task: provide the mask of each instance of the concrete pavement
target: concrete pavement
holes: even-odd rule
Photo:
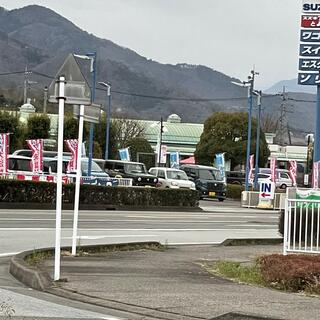
[[[279,245],[267,246],[236,246],[232,247],[212,246],[186,246],[170,247],[164,251],[151,251],[147,250],[111,252],[95,255],[76,257],[65,256],[62,260],[62,277],[68,280],[60,284],[61,288],[55,289],[54,293],[103,307],[130,312],[138,319],[170,319],[174,320],[211,319],[221,316],[226,316],[218,319],[261,319],[267,318],[298,320],[304,319],[313,320],[319,319],[320,309],[319,298],[313,298],[297,294],[292,294],[254,286],[234,283],[206,272],[202,265],[211,262],[219,260],[230,260],[242,262],[248,262],[263,254],[281,252],[283,246]],[[48,260],[41,266],[52,274],[52,260]],[[236,314],[254,315],[258,318],[225,315],[232,312]]]

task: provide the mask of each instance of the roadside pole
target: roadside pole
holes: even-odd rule
[[[76,175],[75,196],[74,211],[73,226],[72,247],[72,255],[74,256],[76,255],[77,243],[77,230],[78,224],[79,202],[80,190],[81,168],[81,150],[83,137],[83,133],[84,111],[84,105],[80,105],[79,118],[79,129],[78,138],[77,159],[77,171]]]
[[[56,201],[56,228],[55,251],[54,278],[55,282],[60,279],[60,261],[61,239],[61,220],[62,198],[62,175],[63,141],[63,137],[64,115],[65,93],[65,76],[59,76],[58,85],[59,85],[58,104],[59,109],[58,114],[58,150],[57,173]]]
[[[257,190],[258,190],[258,179],[259,163],[260,135],[260,130],[261,110],[261,97],[262,95],[261,90],[259,93],[258,91],[257,102],[258,111],[257,116],[257,124],[256,141],[256,145],[255,162],[255,166],[254,185],[254,189]]]
[[[314,140],[314,157],[313,162],[317,162],[320,161],[320,119],[320,87],[318,84],[317,86],[317,90],[316,109],[316,124]]]

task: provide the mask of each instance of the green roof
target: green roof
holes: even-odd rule
[[[162,143],[168,145],[172,144],[182,146],[182,145],[191,146],[195,147],[199,141],[203,130],[203,124],[186,123],[162,122],[165,129],[162,138]],[[160,127],[160,121],[139,121],[145,129],[145,138],[151,143],[156,143],[159,135]]]

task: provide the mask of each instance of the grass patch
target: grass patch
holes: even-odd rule
[[[211,272],[230,279],[241,282],[259,285],[264,285],[266,284],[263,278],[260,267],[258,261],[251,265],[245,265],[238,262],[224,261],[218,261],[212,266],[206,266],[207,271]]]
[[[98,246],[88,247],[84,247],[78,246],[77,251],[77,256],[84,256],[101,254],[110,252],[127,251],[149,250],[154,251],[165,251],[168,247],[159,243],[153,242],[155,243],[135,244],[122,244],[118,245],[116,244],[112,245]]]
[[[38,265],[39,263],[48,258],[52,256],[53,254],[53,252],[49,251],[34,251],[34,252],[27,256],[25,258],[26,263],[27,263],[32,266]]]
[[[251,264],[227,261],[219,261],[213,264],[209,264],[203,265],[208,272],[239,282],[264,286],[284,291],[295,292],[302,292],[308,294],[320,295],[320,256],[316,255],[297,255],[293,254],[285,256],[278,254],[272,254],[263,256],[257,259]]]

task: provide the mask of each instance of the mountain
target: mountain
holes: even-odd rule
[[[297,81],[298,81],[296,77],[295,79],[287,80],[283,80],[279,82],[278,82],[266,90],[265,89],[264,93],[271,94],[276,94],[282,92],[284,88],[286,92],[295,92],[306,93],[315,94],[316,90],[315,86],[303,85],[298,85]]]
[[[50,76],[54,76],[68,54],[73,53],[84,54],[95,51],[97,55],[97,81],[111,82],[112,88],[112,110],[120,111],[132,117],[137,117],[145,119],[159,119],[173,113],[179,114],[184,122],[202,122],[215,111],[247,111],[247,89],[230,83],[239,80],[207,67],[199,65],[190,65],[182,63],[174,65],[168,64],[162,64],[146,58],[127,48],[122,47],[108,40],[99,38],[82,30],[66,19],[48,8],[32,5],[9,11],[0,7],[0,73],[8,73],[25,70],[25,66],[36,72],[29,76],[30,80],[38,82],[31,86],[32,94],[42,95],[43,88],[51,82]],[[305,111],[311,109],[297,103],[297,113],[289,115],[289,121],[297,132],[313,130],[313,119]],[[25,75],[21,74],[1,76],[1,90],[8,89],[21,90]],[[283,98],[278,96],[271,96],[262,100],[265,105],[265,112],[277,118]],[[97,90],[96,102],[102,102],[106,100],[105,92]]]

